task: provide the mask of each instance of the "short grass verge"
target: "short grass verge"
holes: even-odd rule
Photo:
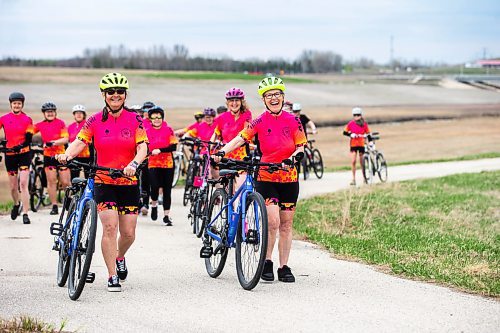
[[[393,273],[412,278],[437,282],[471,292],[496,297],[500,296],[500,171],[474,174],[462,174],[433,179],[408,181],[347,190],[305,200],[299,204],[296,212],[295,229],[310,240],[322,245],[337,256],[355,259],[389,268]]]
[[[29,333],[33,332],[46,333],[55,333],[70,332],[68,331],[63,331],[66,325],[66,321],[61,322],[61,323],[57,329],[53,324],[49,324],[39,319],[38,319],[23,315],[18,318],[7,320],[0,318],[0,332],[19,333]]]

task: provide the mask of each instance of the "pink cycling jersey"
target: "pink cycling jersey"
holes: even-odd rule
[[[216,127],[216,125],[214,121],[210,126],[207,122],[203,122],[187,132],[191,137],[199,138],[200,139],[205,141],[209,141],[213,134]]]
[[[241,137],[249,142],[255,135],[258,135],[259,143],[259,147],[262,153],[262,162],[278,163],[290,157],[298,147],[305,145],[307,142],[303,128],[299,118],[287,112],[282,112],[277,116],[271,114],[268,110],[254,120],[249,127],[240,132]],[[270,173],[263,168],[259,172],[258,180],[262,181],[279,182],[295,182],[298,180],[296,168],[287,171],[281,170],[276,172]]]
[[[363,126],[358,125],[355,120],[351,120],[346,126],[344,130],[345,132],[358,134],[361,135],[370,133],[370,130],[367,123],[363,121]],[[364,145],[364,137],[359,137],[355,138],[351,138],[350,142],[350,146],[353,147],[363,147]]]
[[[149,150],[152,151],[155,149],[166,148],[169,146],[178,142],[177,138],[174,133],[173,129],[163,120],[161,127],[157,129],[151,125],[145,126],[147,135],[149,140]],[[162,152],[157,155],[151,155],[148,160],[148,168],[174,168],[172,152]]]
[[[106,120],[102,121],[103,111],[99,112],[91,116],[80,131],[77,138],[88,145],[93,139],[95,148],[97,155],[97,164],[100,166],[119,169],[123,169],[134,159],[136,152],[136,146],[144,142],[149,143],[143,124],[142,118],[134,112],[128,111],[124,109],[117,118],[109,114]],[[106,172],[99,172],[99,176],[95,179],[96,183],[103,183],[117,185],[132,185],[137,183],[136,177],[127,178],[121,177],[114,179],[108,176]]]
[[[80,122],[81,123],[75,122],[73,123],[68,126],[69,142],[69,143],[73,142],[76,138],[80,130],[81,130],[85,123],[84,121]],[[77,157],[83,157],[85,158],[90,157],[90,151],[87,145],[79,154]]]
[[[242,114],[241,112],[237,120],[230,111],[221,114],[217,119],[217,123],[214,132],[222,138],[222,142],[225,144],[229,142],[241,132],[252,120],[252,115],[249,109],[244,112]],[[247,155],[246,150],[244,146],[243,146],[236,149],[230,153],[226,155],[227,158],[242,159]]]
[[[26,133],[31,133],[32,135],[34,131],[32,119],[23,112],[16,114],[11,112],[0,117],[0,129],[3,128],[7,142],[6,147],[11,148],[25,143],[26,136],[25,138]],[[10,152],[5,154],[10,155],[19,154],[27,152],[30,150],[29,146],[22,148],[19,153]]]
[[[68,138],[68,132],[65,124],[63,120],[56,118],[51,121],[44,120],[35,124],[34,129],[34,134],[40,132],[42,138],[42,142],[45,144],[49,142],[57,140],[63,138]],[[58,154],[62,154],[66,151],[63,145],[57,145],[59,146],[52,145],[54,146],[44,148],[44,156],[52,157]]]

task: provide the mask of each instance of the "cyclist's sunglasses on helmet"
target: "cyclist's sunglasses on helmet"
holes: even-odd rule
[[[268,100],[272,99],[274,97],[278,99],[279,98],[283,95],[284,95],[283,92],[277,92],[273,93],[265,94],[263,97]]]
[[[122,95],[126,93],[126,89],[122,88],[110,88],[105,90],[105,93],[109,95],[114,95],[116,93],[120,95]]]

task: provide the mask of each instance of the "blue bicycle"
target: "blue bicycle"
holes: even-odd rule
[[[95,242],[97,226],[97,207],[93,198],[94,180],[97,170],[108,171],[111,177],[123,177],[123,171],[74,161],[69,161],[68,166],[82,167],[89,170],[89,178],[73,178],[70,186],[66,188],[62,211],[59,218],[59,222],[52,223],[50,227],[50,233],[55,236],[53,250],[58,251],[57,285],[63,287],[68,282],[68,291],[70,299],[77,300],[80,296],[86,283],[94,283],[95,273],[89,272],[93,254],[95,249]]]
[[[215,278],[219,276],[224,268],[229,248],[236,247],[236,266],[239,283],[246,290],[251,290],[258,284],[264,265],[268,240],[268,223],[266,206],[263,197],[254,189],[254,181],[260,167],[265,167],[272,172],[282,168],[282,163],[261,163],[258,157],[248,161],[242,161],[230,159],[223,159],[219,165],[222,169],[219,174],[223,188],[218,189],[213,192],[208,210],[209,222],[205,227],[203,246],[200,252],[200,257],[205,259],[205,264],[207,272],[211,277]],[[247,175],[243,185],[234,193],[233,186],[235,178],[240,171],[246,171]]]

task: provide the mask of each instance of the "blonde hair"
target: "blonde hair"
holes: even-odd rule
[[[241,99],[240,112],[241,113],[246,112],[244,111],[250,110],[248,103],[245,99]],[[226,105],[228,108],[229,111],[229,100],[226,100]]]

